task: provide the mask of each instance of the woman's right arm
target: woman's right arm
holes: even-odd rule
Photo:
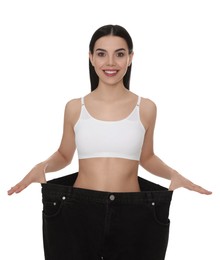
[[[44,161],[38,164],[18,183],[14,186],[8,191],[8,195],[12,195],[14,193],[19,193],[32,183],[36,182],[39,183],[45,183],[46,179],[45,174],[48,172],[54,172],[64,168],[71,163],[76,148],[75,145],[75,136],[74,132],[73,127],[77,120],[80,112],[80,103],[79,99],[75,99],[77,100],[72,100],[67,103],[65,109],[64,117],[63,132],[61,143],[57,151]]]

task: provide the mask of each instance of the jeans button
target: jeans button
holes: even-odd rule
[[[110,200],[113,201],[115,200],[115,197],[112,193],[109,197]]]

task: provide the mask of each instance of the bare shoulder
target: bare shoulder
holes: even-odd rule
[[[66,104],[66,109],[72,110],[72,112],[75,110],[79,109],[81,106],[81,98],[77,98],[69,100]]]
[[[141,120],[146,129],[148,128],[151,123],[155,121],[156,117],[157,109],[156,104],[151,100],[147,98],[143,98],[142,96],[140,106],[140,114]]]
[[[67,102],[65,108],[65,117],[69,119],[73,123],[75,123],[78,119],[80,114],[81,108],[81,98],[75,98],[77,99],[72,99]]]
[[[147,112],[148,110],[148,113],[155,113],[157,108],[155,102],[154,102],[150,99],[142,97],[141,99],[141,103],[140,106],[141,106],[143,111]]]

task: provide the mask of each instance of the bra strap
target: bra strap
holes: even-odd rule
[[[137,106],[140,106],[141,98],[139,95],[138,98]]]
[[[84,97],[82,97],[81,100],[81,104],[83,107],[84,103]]]

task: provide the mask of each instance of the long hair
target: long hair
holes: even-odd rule
[[[133,44],[131,36],[129,34],[126,29],[121,26],[117,25],[113,25],[109,24],[111,25],[106,25],[101,27],[95,31],[91,39],[89,46],[89,50],[92,55],[94,52],[94,46],[97,40],[102,37],[105,36],[111,35],[120,37],[124,39],[128,45],[129,53],[130,55],[133,51]],[[94,68],[89,59],[89,70],[91,86],[91,91],[95,90],[97,88],[99,81],[98,75],[96,73]],[[125,88],[129,89],[129,87],[131,71],[132,64],[130,64],[125,75],[123,79],[123,83],[125,87]]]

